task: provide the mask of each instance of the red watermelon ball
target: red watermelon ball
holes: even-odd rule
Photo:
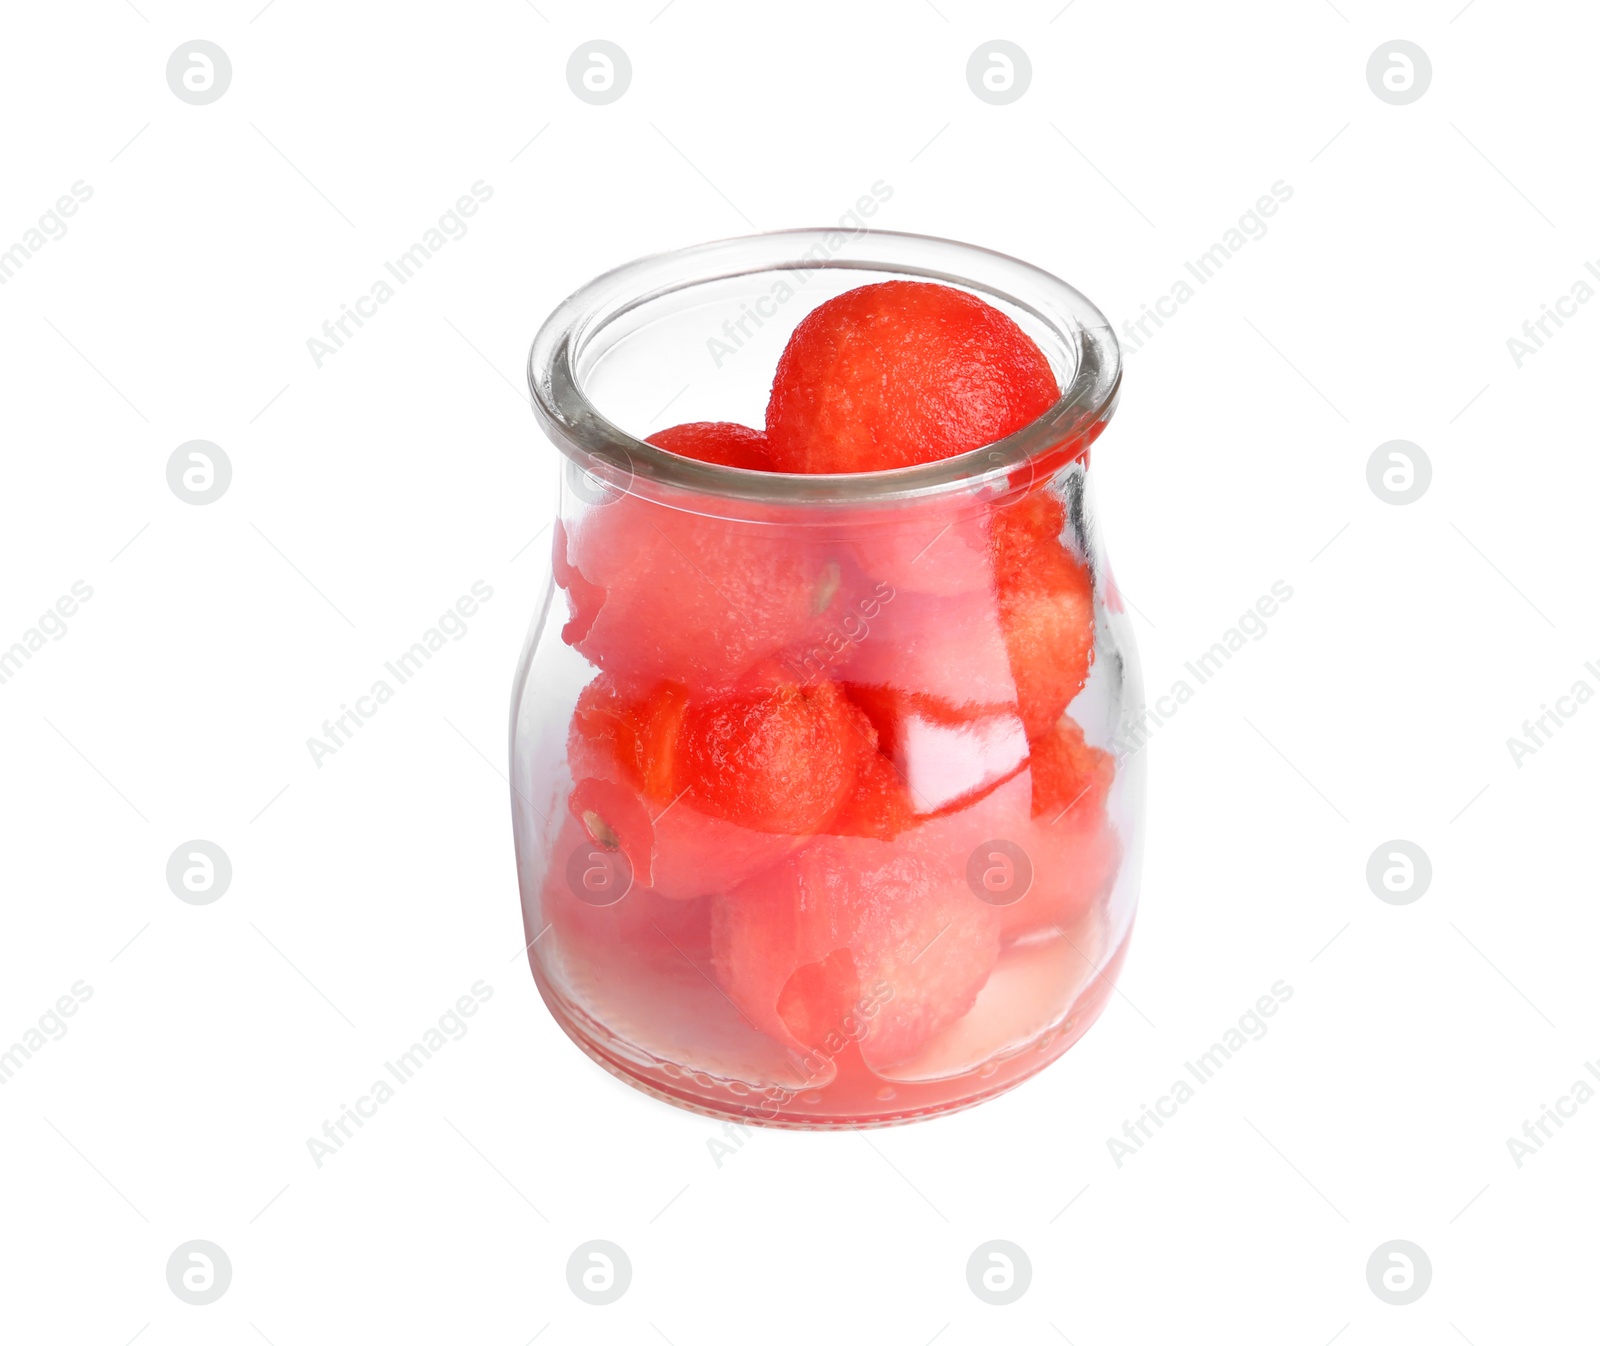
[[[568,755],[575,785],[568,806],[594,842],[623,852],[641,881],[670,898],[726,891],[794,849],[802,839],[826,828],[858,793],[858,774],[877,757],[872,726],[830,681],[803,685],[764,669],[763,685],[711,699],[691,699],[679,685],[662,684],[642,694],[603,674],[580,694],[569,734]],[[873,826],[882,813],[865,802]]]
[[[962,879],[943,876],[900,844],[855,837],[822,837],[730,895],[713,899],[713,965],[719,983],[747,1020],[779,1041],[809,1053],[839,1034],[859,1042],[862,1057],[870,1067],[891,1065],[912,1056],[931,1036],[969,1010],[998,958],[1000,922],[997,910],[976,898]]]
[[[996,512],[990,531],[999,616],[1020,712],[1030,739],[1047,734],[1087,681],[1094,656],[1095,626],[1093,579],[1088,567],[1059,537],[1065,526],[1065,506],[1047,490],[1039,490]]]
[[[670,427],[648,436],[645,442],[681,456],[713,464],[750,470],[772,471],[765,432],[731,422],[693,422]]]
[[[1045,414],[1061,395],[1045,354],[1011,318],[971,294],[944,285],[891,280],[855,289],[819,305],[798,324],[779,360],[766,416],[768,447],[777,471],[837,474],[892,469],[954,456],[999,440]]]

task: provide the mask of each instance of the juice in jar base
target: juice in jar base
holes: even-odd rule
[[[616,1037],[577,1006],[564,999],[533,962],[536,985],[557,1023],[586,1054],[619,1079],[658,1099],[705,1115],[747,1124],[799,1130],[834,1130],[889,1126],[959,1111],[1010,1091],[1062,1057],[1096,1021],[1110,998],[1131,938],[1131,927],[1109,960],[1089,970],[1083,991],[1063,1018],[976,1067],[959,1074],[931,1080],[891,1080],[868,1069],[853,1042],[831,1057],[835,1077],[819,1087],[752,1086],[736,1079],[718,1078],[688,1064],[657,1058]]]

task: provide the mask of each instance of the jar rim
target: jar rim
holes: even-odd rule
[[[573,292],[545,320],[529,349],[528,380],[534,411],[547,435],[571,462],[612,489],[633,490],[638,483],[749,502],[858,503],[909,499],[1048,476],[1083,453],[1115,409],[1121,382],[1121,349],[1106,317],[1084,294],[1043,269],[991,249],[926,235],[860,228],[814,228],[740,236],[646,256],[608,271]],[[696,285],[764,272],[792,273],[812,270],[858,270],[954,285],[1019,307],[1049,328],[1070,362],[1058,401],[1040,417],[1000,440],[954,456],[909,466],[866,472],[821,474],[779,473],[723,466],[683,457],[634,437],[606,418],[588,398],[578,371],[583,351],[609,324],[643,305]]]

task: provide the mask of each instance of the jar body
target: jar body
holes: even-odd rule
[[[909,495],[724,495],[714,471],[686,484],[565,464],[549,582],[515,678],[511,732],[512,800],[524,923],[533,973],[550,1011],[579,1046],[620,1077],[674,1103],[742,1121],[810,1128],[887,1124],[965,1107],[1012,1087],[1063,1054],[1105,1006],[1126,947],[1137,899],[1144,759],[1118,740],[1126,710],[1141,701],[1133,639],[1093,524],[1086,450],[1109,414],[1109,403],[1060,450]]]

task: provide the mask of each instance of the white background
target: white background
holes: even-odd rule
[[[1222,5],[914,0],[783,5],[482,0],[453,6],[103,0],[5,9],[0,249],[11,246],[78,180],[94,195],[0,290],[5,452],[0,643],[9,645],[80,579],[94,596],[0,691],[5,853],[0,1046],[13,1042],[80,979],[94,994],[0,1089],[0,1337],[13,1342],[801,1342],[1018,1342],[1505,1343],[1591,1339],[1598,1099],[1517,1167],[1505,1143],[1597,1059],[1594,702],[1518,767],[1505,742],[1596,661],[1593,381],[1600,303],[1584,308],[1518,369],[1505,342],[1600,259],[1593,74],[1600,23],[1583,5],[1301,0]],[[1122,991],[1064,1060],[1011,1095],[948,1119],[864,1135],[758,1132],[716,1164],[717,1124],[630,1092],[571,1047],[540,1004],[523,957],[503,763],[513,661],[540,592],[556,468],[521,391],[526,345],[550,307],[596,272],[647,252],[752,230],[832,222],[879,178],[894,188],[875,224],[977,241],[1069,278],[1120,324],[1162,293],[1279,179],[1293,200],[1129,362],[1121,413],[1095,453],[1096,501],[1155,694],[1279,579],[1295,598],[1153,741],[1144,897]],[[478,978],[494,988],[469,1030],[319,1170],[305,1143]],[[319,770],[305,743],[476,580],[495,591],[469,629]],[[305,343],[479,179],[494,195],[450,245],[319,370]],[[1106,1144],[1280,978],[1294,991],[1269,1028],[1119,1169]],[[620,1302],[597,1309],[568,1291],[566,1258],[591,1237],[626,1248],[634,1279]],[[1421,901],[1387,906],[1366,885],[1368,855],[1392,837],[1421,845],[1435,874]],[[226,1249],[234,1279],[219,1302],[194,1308],[167,1288],[168,1254],[196,1237]],[[181,904],[165,883],[168,855],[192,837],[224,848],[234,879],[214,905]],[[226,449],[234,480],[214,505],[181,503],[164,477],[174,447],[200,437]],[[1030,53],[1032,86],[1008,107],[982,103],[965,83],[968,55],[998,37]],[[598,37],[630,54],[632,86],[609,107],[580,102],[564,79],[569,54]],[[1392,107],[1367,87],[1368,55],[1394,37],[1421,44],[1434,67],[1424,98]],[[210,106],[182,103],[165,83],[168,54],[199,37],[230,54],[232,85]],[[1434,1268],[1426,1295],[1395,1308],[1368,1289],[1368,1255],[1391,1238],[1420,1244]],[[1373,448],[1397,437],[1424,447],[1434,480],[1415,505],[1382,502],[1365,479]],[[968,1290],[967,1257],[993,1237],[1026,1249],[1033,1284],[1003,1309]]]

